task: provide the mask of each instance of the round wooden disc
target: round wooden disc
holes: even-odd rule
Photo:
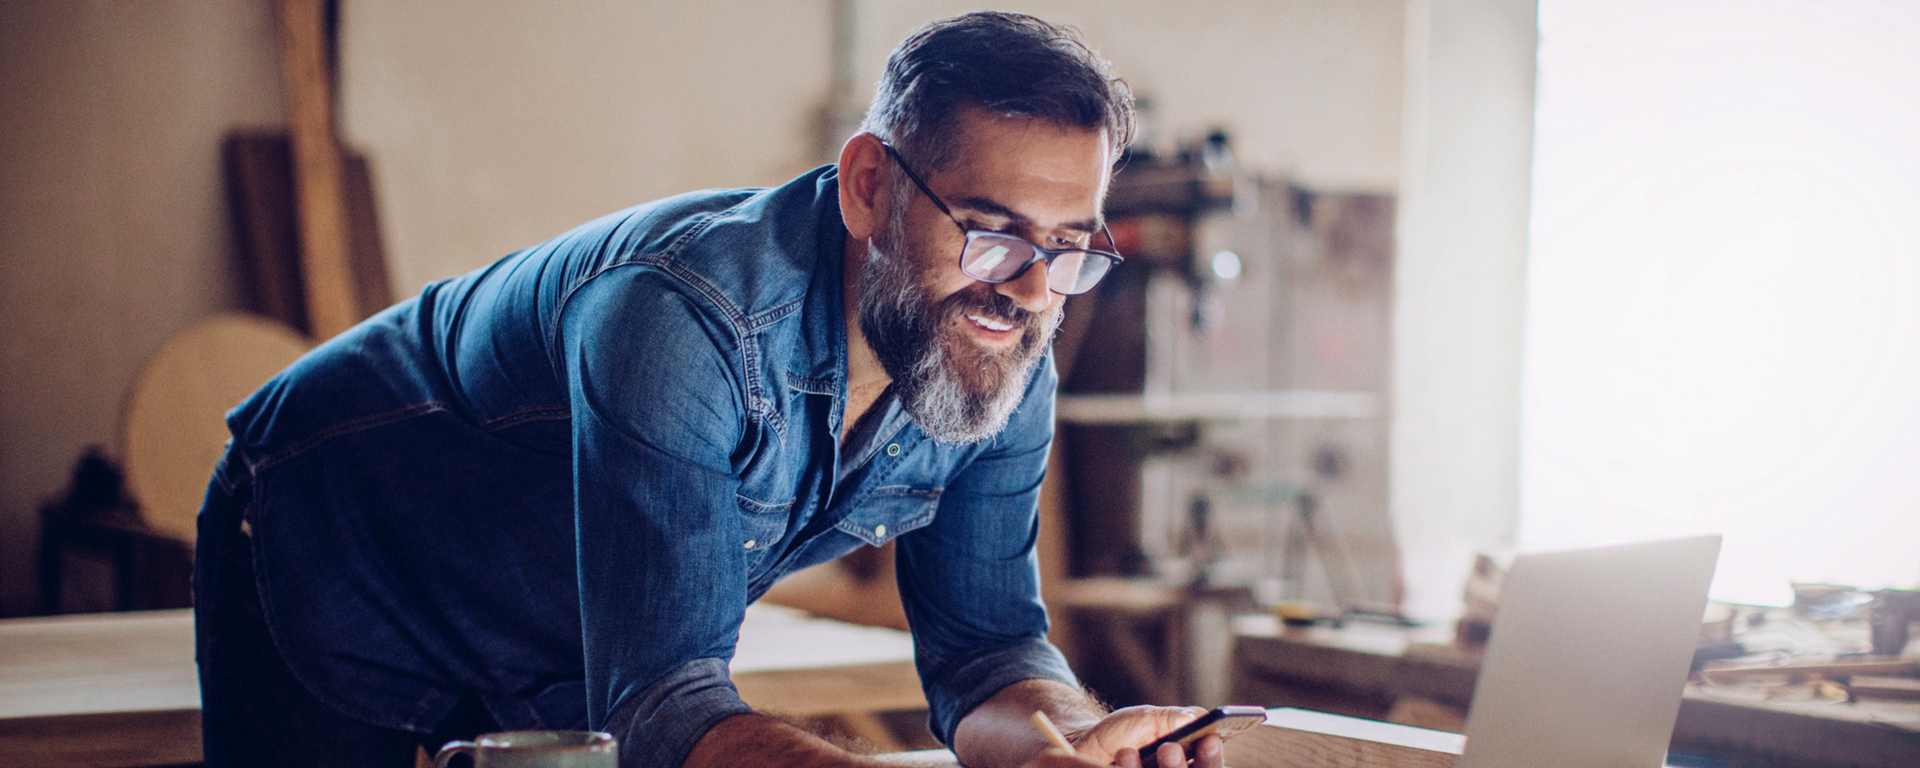
[[[190,543],[195,539],[195,521],[211,475],[229,437],[224,414],[309,349],[308,341],[285,325],[256,316],[231,314],[203,320],[172,338],[144,366],[135,381],[122,420],[122,453],[129,490],[139,505],[144,521],[156,531]]]

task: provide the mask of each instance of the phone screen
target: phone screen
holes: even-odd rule
[[[1193,721],[1166,734],[1140,750],[1143,768],[1159,768],[1155,755],[1162,744],[1177,743],[1184,750],[1190,751],[1193,744],[1208,734],[1218,733],[1224,739],[1265,721],[1266,714],[1263,708],[1255,706],[1223,706],[1211,710]]]

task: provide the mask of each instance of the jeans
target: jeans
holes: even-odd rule
[[[418,747],[431,753],[446,742],[499,729],[476,697],[466,696],[432,733],[417,733],[369,725],[342,714],[317,698],[289,671],[264,620],[254,573],[252,538],[243,526],[251,491],[247,480],[234,482],[224,463],[212,483],[199,522],[194,578],[196,634],[202,705],[203,758],[206,768],[277,768],[281,767],[412,768]]]

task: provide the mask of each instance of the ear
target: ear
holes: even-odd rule
[[[838,161],[839,201],[844,224],[851,239],[865,240],[873,236],[880,222],[889,214],[890,196],[886,192],[891,169],[884,147],[875,135],[863,132],[851,137],[843,147]]]

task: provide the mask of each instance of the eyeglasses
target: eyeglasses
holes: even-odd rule
[[[995,284],[1009,282],[1021,276],[1035,263],[1045,261],[1048,289],[1063,295],[1077,295],[1092,289],[1123,257],[1114,252],[1084,248],[1047,249],[1014,235],[986,230],[968,228],[958,220],[944,203],[906,163],[891,144],[882,140],[884,149],[914,183],[963,233],[965,241],[960,258],[961,271],[972,279]],[[1113,238],[1103,223],[1102,231],[1110,244]]]

